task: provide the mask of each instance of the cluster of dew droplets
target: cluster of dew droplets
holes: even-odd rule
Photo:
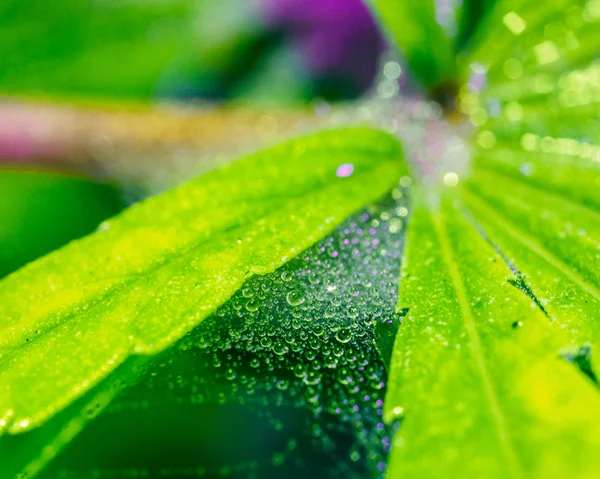
[[[201,328],[183,342],[181,348],[198,354],[212,365],[212,372],[197,380],[197,387],[205,391],[204,400],[232,401],[263,406],[289,404],[310,409],[311,413],[308,427],[316,447],[326,451],[335,451],[331,432],[341,429],[353,439],[347,458],[340,457],[341,463],[355,462],[375,473],[383,473],[390,432],[381,419],[385,389],[385,371],[383,363],[374,346],[376,322],[392,322],[396,303],[404,225],[408,212],[403,194],[399,188],[390,199],[349,219],[333,233],[271,275],[254,277]],[[220,388],[210,387],[219,382]]]
[[[303,410],[302,427],[293,429],[284,444],[272,451],[268,459],[270,472],[255,462],[236,464],[236,456],[224,468],[204,468],[202,463],[188,471],[190,477],[279,477],[283,474],[296,478],[290,471],[303,467],[314,477],[379,477],[383,475],[392,431],[383,421],[382,414],[386,383],[386,368],[375,346],[375,328],[377,323],[397,328],[396,307],[405,224],[408,218],[407,201],[409,178],[405,178],[391,196],[349,218],[331,234],[272,274],[251,277],[232,298],[194,331],[155,360],[140,383],[114,402],[102,416],[163,410],[165,401],[175,411],[191,405],[200,408],[213,405],[224,408],[232,406],[244,408],[263,419],[259,427],[286,431],[286,410]],[[142,477],[189,477],[181,469],[162,467],[159,474],[144,468]],[[116,471],[97,469],[94,477],[126,477]],[[238,435],[248,435],[245,441],[253,441],[253,432],[240,422]],[[297,444],[310,444],[308,452]],[[70,477],[67,470],[62,469],[63,477]]]

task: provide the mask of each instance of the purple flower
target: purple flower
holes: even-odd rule
[[[262,8],[264,17],[269,28],[281,32],[299,54],[305,66],[316,79],[329,79],[345,83],[348,88],[361,92],[370,86],[376,74],[379,55],[384,47],[384,42],[379,30],[370,12],[361,0],[263,0]]]

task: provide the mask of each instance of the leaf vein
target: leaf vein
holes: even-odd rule
[[[477,330],[477,325],[470,306],[464,283],[456,264],[456,259],[443,224],[442,220],[431,213],[432,222],[439,240],[442,255],[455,290],[461,311],[464,324],[469,340],[468,344],[476,365],[496,428],[503,452],[513,473],[511,477],[524,477],[515,449],[512,443],[504,417],[504,413],[499,401],[482,352],[481,339]]]
[[[485,210],[486,214],[514,239],[530,250],[568,278],[578,287],[596,299],[600,301],[600,290],[581,276],[570,266],[550,251],[543,246],[530,235],[506,219],[506,218],[501,212],[473,190],[469,189],[464,192],[469,198],[470,202],[478,204],[479,210]]]

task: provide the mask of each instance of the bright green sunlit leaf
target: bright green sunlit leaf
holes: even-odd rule
[[[600,471],[600,459],[597,453],[600,442],[598,411],[600,400],[595,384],[574,366],[558,356],[561,348],[571,344],[559,321],[551,322],[532,298],[519,288],[521,279],[511,273],[500,254],[482,236],[468,217],[457,195],[444,195],[440,205],[427,205],[421,195],[417,197],[411,222],[401,285],[399,308],[410,309],[400,326],[392,361],[392,370],[385,408],[387,421],[403,416],[404,420],[394,442],[388,478],[484,477],[489,478],[546,478],[562,474],[578,478],[592,477]]]
[[[289,142],[238,161],[227,167],[207,174],[183,186],[133,206],[115,218],[102,224],[97,233],[74,242],[0,281],[0,427],[13,434],[37,426],[83,394],[132,355],[151,355],[166,348],[202,321],[231,296],[250,276],[271,272],[328,233],[348,215],[391,190],[404,170],[399,143],[389,135],[368,129],[350,129],[324,133]]]
[[[600,475],[598,411],[600,407],[596,380],[600,334],[597,311],[600,305],[600,206],[597,193],[600,184],[598,66],[596,58],[600,43],[600,3],[596,1],[565,0],[549,3],[510,0],[500,1],[458,62],[469,82],[462,87],[459,106],[476,129],[470,168],[452,175],[455,192],[429,192],[418,194],[411,220],[398,308],[408,312],[401,324],[395,342],[385,410],[388,421],[404,417],[392,449],[388,476],[392,478],[501,477],[533,478],[568,477],[586,478]]]

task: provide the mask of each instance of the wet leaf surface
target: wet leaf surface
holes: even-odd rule
[[[182,339],[140,367],[139,361],[129,360],[85,396],[41,426],[23,434],[3,436],[0,441],[5,471],[24,471],[31,476],[56,458],[40,477],[124,478],[133,473],[147,477],[270,477],[284,474],[290,477],[348,477],[381,476],[392,432],[382,421],[386,376],[384,365],[374,345],[375,328],[394,329],[398,322],[394,311],[407,212],[406,189],[399,188],[391,196],[355,214],[313,246],[272,273],[250,278],[232,298]]]
[[[461,170],[451,162],[439,167],[443,186],[437,187],[436,178],[424,178],[425,189],[411,219],[398,308],[409,311],[400,326],[395,343],[385,410],[388,421],[404,418],[391,453],[389,477],[523,477],[542,478],[564,476],[587,478],[600,474],[599,446],[597,372],[599,276],[598,142],[597,52],[600,45],[598,1],[562,1],[552,5],[510,0],[499,3],[461,61],[471,79],[461,90],[459,108],[475,128],[470,164]]]
[[[191,330],[231,296],[251,276],[271,272],[329,232],[348,215],[392,189],[404,169],[398,141],[387,135],[366,128],[328,132],[296,140],[248,157],[224,169],[214,171],[170,192],[137,204],[119,216],[102,224],[97,233],[75,242],[5,278],[0,284],[0,313],[2,333],[0,347],[0,423],[3,430],[15,433],[37,426],[91,388],[132,354],[150,355],[163,350]]]
[[[400,326],[392,359],[391,374],[385,409],[387,421],[404,416],[403,423],[395,438],[389,473],[389,477],[553,477],[560,471],[573,477],[587,477],[600,466],[596,452],[600,441],[596,411],[600,406],[600,397],[594,383],[574,366],[559,357],[560,350],[573,343],[560,321],[551,321],[526,293],[515,286],[515,276],[500,254],[480,233],[454,191],[441,197],[439,205],[428,204],[422,197],[414,206],[401,285],[399,308],[410,309]],[[495,232],[485,230],[495,239]]]

